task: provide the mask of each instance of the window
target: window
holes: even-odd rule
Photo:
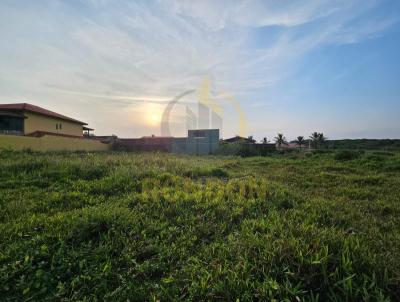
[[[62,128],[62,124],[60,122],[59,127],[60,131]]]
[[[194,132],[193,130],[193,134],[194,138],[203,138],[207,135],[205,135],[205,131],[197,130],[195,130]]]
[[[23,126],[24,122],[23,118],[8,116],[3,116],[0,116],[0,131],[16,131],[23,132]]]

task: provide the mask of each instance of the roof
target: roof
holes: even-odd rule
[[[21,113],[12,112],[8,111],[4,110],[6,111],[0,111],[0,116],[14,117],[21,118],[25,118],[25,116]]]
[[[68,117],[52,111],[45,109],[41,107],[26,103],[16,103],[12,104],[0,104],[0,110],[5,111],[5,110],[14,111],[26,111],[43,115],[68,121],[81,124],[83,125],[87,125],[87,123]]]
[[[252,141],[248,138],[237,136],[234,137],[222,140],[225,142],[250,142]]]

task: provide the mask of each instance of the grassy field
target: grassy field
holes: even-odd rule
[[[400,152],[375,151],[338,153],[293,154],[246,158],[232,157],[194,157],[165,154],[83,153],[45,154],[0,152],[0,300],[108,301],[205,300],[238,301],[262,300],[313,301],[369,301],[400,300]]]

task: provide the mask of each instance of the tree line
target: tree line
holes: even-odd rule
[[[325,137],[323,133],[318,132],[314,132],[310,135],[308,140],[303,136],[298,136],[294,142],[298,145],[300,149],[308,143],[314,148],[317,149],[323,147],[327,139],[327,137]],[[274,137],[274,141],[278,148],[280,148],[284,145],[288,145],[289,143],[286,138],[282,133],[277,133],[277,136]],[[265,144],[271,143],[270,142],[267,137],[264,137],[260,142],[260,143]],[[256,140],[252,137],[254,136],[250,136],[249,135],[248,140],[253,143],[256,143]]]

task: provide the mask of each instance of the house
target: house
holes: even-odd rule
[[[0,104],[0,133],[5,134],[22,135],[37,136],[43,134],[55,134],[67,136],[79,137],[83,137],[83,130],[87,133],[93,129],[85,127],[86,123],[40,107],[26,103],[16,103],[12,104]]]
[[[225,139],[224,138],[223,142],[228,143],[254,143],[251,139],[239,136],[236,136],[231,138]]]
[[[201,129],[197,130],[188,130],[188,136],[186,142],[186,148],[185,153],[195,155],[204,155],[211,154],[217,150],[219,146],[219,129]]]
[[[281,149],[296,149],[301,147],[295,142],[289,142],[285,144],[281,144],[280,147],[277,143],[276,146],[277,147]],[[307,145],[306,147],[306,143],[303,144],[302,147],[303,148],[307,147],[308,146],[308,142],[307,141]]]
[[[213,154],[219,146],[219,129],[201,129],[197,130],[188,130],[188,137],[171,137],[149,136],[145,136],[141,138],[116,138],[115,143],[115,148],[127,151],[158,151],[187,154],[202,155]]]

